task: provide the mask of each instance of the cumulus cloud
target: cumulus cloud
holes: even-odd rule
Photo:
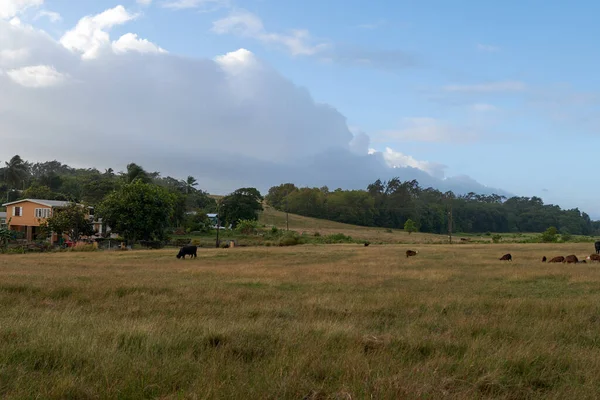
[[[83,40],[67,39],[69,49],[43,32],[0,21],[0,49],[28,49],[21,59],[15,58],[0,77],[0,130],[3,136],[0,159],[8,159],[18,148],[21,156],[32,161],[58,159],[76,166],[123,169],[127,163],[134,161],[151,170],[174,176],[196,175],[205,191],[224,193],[242,186],[254,186],[262,190],[289,180],[301,185],[327,185],[331,187],[362,188],[379,178],[418,179],[422,185],[446,188],[454,184],[452,178],[442,178],[443,166],[418,160],[392,150],[368,154],[370,139],[366,133],[350,131],[345,117],[332,106],[315,102],[307,90],[297,86],[244,48],[210,59],[183,58],[167,53],[157,57],[150,57],[137,51],[98,51],[97,56],[82,60],[80,55],[92,49],[89,38],[117,23],[130,20],[131,14],[121,11],[91,17],[73,30],[83,32]],[[485,192],[493,191],[475,182],[457,182],[470,191]],[[127,40],[137,44],[139,39],[134,35]],[[113,47],[109,39],[102,41],[109,49]]]
[[[109,30],[116,25],[121,25],[137,17],[120,5],[93,16],[86,16],[79,20],[76,26],[64,34],[60,40],[63,46],[68,49],[82,54],[82,58],[86,59],[90,59],[98,57],[101,50],[110,43]]]
[[[410,167],[425,171],[435,178],[441,179],[445,179],[445,169],[448,167],[439,163],[417,160],[411,156],[395,151],[387,146],[383,156],[389,167],[395,168]],[[371,149],[370,152],[375,154],[375,150]]]
[[[66,76],[58,71],[52,66],[40,65],[36,66],[30,66],[17,69],[11,69],[6,72],[9,78],[19,85],[30,88],[39,88],[59,85],[66,80]]]
[[[145,39],[138,38],[137,34],[127,33],[122,36],[116,41],[113,42],[112,45],[113,50],[117,53],[124,53],[130,51],[136,51],[140,53],[164,53],[168,52],[155,44]]]
[[[44,0],[0,0],[0,19],[10,19],[24,12],[28,9],[38,7],[44,4]]]

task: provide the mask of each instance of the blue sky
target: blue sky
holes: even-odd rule
[[[386,148],[417,161],[433,163],[425,171],[447,177],[466,175],[484,185],[524,196],[536,195],[565,207],[577,207],[595,216],[600,216],[596,200],[600,193],[593,184],[595,160],[594,152],[600,131],[598,108],[600,84],[596,71],[599,57],[596,40],[600,31],[596,20],[600,5],[590,1],[565,2],[529,1],[482,2],[478,1],[377,1],[306,0],[301,2],[265,0],[189,0],[117,1],[28,0],[33,6],[4,16],[6,20],[15,17],[44,31],[58,41],[85,16],[94,16],[121,4],[133,17],[105,28],[112,41],[131,32],[167,50],[169,55],[208,60],[244,48],[287,80],[309,92],[315,102],[331,105],[344,117],[351,133],[364,132],[369,138],[369,148],[385,154]],[[43,10],[59,13],[61,18],[35,17]]]

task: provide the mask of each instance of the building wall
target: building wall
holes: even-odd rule
[[[40,226],[40,223],[44,221],[44,219],[39,219],[35,217],[35,208],[51,209],[51,207],[44,206],[39,204],[27,201],[25,201],[20,203],[12,205],[7,206],[7,224],[10,220],[10,226]],[[14,207],[22,207],[22,216],[13,216],[13,211]]]

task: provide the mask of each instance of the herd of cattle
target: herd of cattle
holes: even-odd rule
[[[595,241],[595,247],[596,253],[594,253],[589,256],[587,256],[585,260],[579,260],[576,255],[560,256],[554,257],[548,261],[546,256],[542,256],[542,262],[555,263],[587,263],[586,259],[592,262],[600,262],[600,241]],[[504,255],[498,260],[512,261],[512,254],[508,253]]]
[[[586,260],[592,261],[600,262],[600,241],[595,241],[595,247],[596,253],[589,256],[584,260],[579,260],[576,255],[561,256],[557,256],[547,260],[546,256],[542,256],[542,262],[555,263],[586,263]],[[176,257],[185,259],[186,255],[190,255],[190,258],[197,257],[197,246],[193,245],[185,245],[180,250]],[[512,255],[508,252],[498,260],[508,261],[512,261]],[[407,250],[406,253],[406,257],[416,256],[419,251]]]

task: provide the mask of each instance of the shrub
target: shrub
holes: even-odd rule
[[[572,241],[573,240],[573,236],[568,232],[565,232],[561,234],[561,241],[566,242]]]
[[[498,243],[502,240],[502,236],[500,234],[496,234],[492,236],[492,239],[493,243]]]
[[[240,233],[246,235],[257,234],[259,227],[260,229],[260,225],[257,221],[253,220],[242,219],[238,221],[236,228],[236,230]]]
[[[314,237],[321,237],[321,236],[320,232],[315,232],[314,235]]]
[[[542,241],[547,243],[556,242],[558,236],[558,232],[556,228],[552,226],[553,227],[549,227],[546,231],[542,233],[541,237]]]
[[[350,236],[348,236],[342,233],[337,233],[335,234],[328,235],[324,238],[324,242],[328,244],[345,243],[353,243],[354,239]]]
[[[282,235],[278,242],[279,247],[280,246],[294,246],[300,244],[301,244],[301,238],[299,234],[297,232],[293,231],[289,231]]]

